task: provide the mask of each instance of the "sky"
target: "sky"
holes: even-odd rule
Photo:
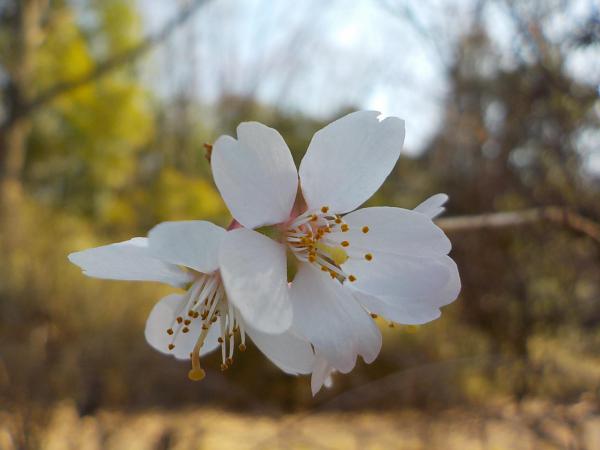
[[[418,154],[440,125],[444,101],[448,88],[446,72],[452,59],[452,49],[457,39],[470,27],[476,0],[211,0],[157,52],[156,70],[151,71],[150,82],[165,93],[183,91],[210,103],[224,92],[255,96],[264,102],[321,118],[328,118],[344,107],[372,109],[405,119],[407,130],[405,149],[408,154]],[[489,0],[485,9],[484,20],[504,58],[503,65],[515,64],[510,57],[517,42],[516,31],[500,1]],[[594,0],[572,0],[564,2],[549,24],[550,36],[558,42],[566,31],[583,19],[594,6]],[[159,29],[187,0],[138,0],[147,32]],[[596,85],[600,84],[600,52],[590,54],[575,53],[568,63],[569,70],[580,79]],[[600,151],[587,149],[590,164],[600,170]]]

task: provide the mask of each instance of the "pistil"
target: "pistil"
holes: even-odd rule
[[[199,381],[205,377],[205,372],[200,365],[200,354],[212,325],[219,321],[220,333],[218,340],[221,347],[222,359],[221,369],[225,370],[232,364],[235,347],[235,331],[242,328],[241,320],[236,314],[232,304],[227,300],[222,282],[218,273],[212,274],[198,274],[197,278],[182,300],[182,304],[171,325],[166,331],[171,338],[167,348],[171,351],[175,349],[175,341],[180,333],[189,333],[193,322],[197,320],[201,322],[199,336],[190,355],[191,359],[191,368],[187,375],[191,381]],[[240,349],[245,349],[245,335],[242,330]]]

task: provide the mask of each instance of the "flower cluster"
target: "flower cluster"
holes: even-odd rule
[[[457,298],[461,285],[456,265],[448,255],[452,244],[432,220],[443,211],[447,196],[438,193],[412,210],[389,207],[358,208],[377,191],[397,162],[404,139],[404,121],[391,117],[381,120],[377,111],[359,111],[338,119],[315,134],[297,171],[286,143],[277,131],[255,121],[239,124],[236,139],[222,135],[213,146],[211,164],[214,180],[234,219],[229,231],[204,221],[165,222],[152,229],[147,237],[72,253],[68,258],[89,276],[108,279],[158,281],[184,289],[186,293],[170,295],[157,302],[146,323],[146,340],[156,349],[182,359],[191,359],[190,380],[200,380],[206,375],[200,364],[200,356],[220,348],[222,371],[233,365],[236,347],[242,353],[246,348],[246,335],[275,364],[288,374],[312,374],[312,390],[315,395],[335,371],[346,373],[352,370],[359,355],[369,364],[380,352],[382,336],[373,319],[379,316],[399,324],[423,324],[440,316],[440,308]],[[277,238],[271,238],[255,229],[270,226]],[[293,255],[294,267],[288,270],[288,254]],[[295,269],[293,280],[287,277]]]

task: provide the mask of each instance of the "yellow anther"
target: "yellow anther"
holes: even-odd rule
[[[342,241],[341,244],[342,247],[348,247],[350,245],[348,241]]]
[[[326,213],[329,211],[329,207],[328,206],[324,206],[321,208],[321,212],[325,214]]]
[[[175,347],[175,345],[173,344],[169,344],[168,347],[169,350],[173,350]]]
[[[223,363],[222,363],[220,367],[221,371],[224,371],[228,369],[228,368],[227,364]]]
[[[346,224],[342,224],[341,226],[341,230],[342,232],[346,232],[349,231],[349,226]]]
[[[199,381],[205,378],[206,374],[204,370],[200,368],[192,368],[188,373],[188,378],[192,381]]]
[[[245,352],[246,350],[246,345],[242,343],[238,346],[240,352]]]
[[[353,275],[349,275],[348,278],[349,281],[351,282],[355,282],[357,278]]]
[[[214,323],[218,320],[217,316],[214,316],[211,318],[211,322]]]
[[[363,226],[362,228],[362,232],[366,234],[367,233],[369,232],[369,227],[367,226]]]
[[[222,337],[218,337],[218,343],[221,344],[225,341],[223,339]]]
[[[336,225],[337,224],[340,224],[342,222],[341,218],[337,217],[335,220]]]
[[[173,335],[174,333],[173,329],[171,328],[170,327],[167,331],[168,336],[169,335]]]
[[[195,316],[194,315],[194,311],[190,310],[188,312],[188,316],[191,317]]]
[[[183,322],[183,318],[179,316],[179,317],[176,318],[177,323],[181,324]]]
[[[370,253],[365,254],[364,256],[367,261],[371,261],[373,259],[373,255]]]
[[[233,363],[233,358],[229,357],[231,358],[227,358],[226,361],[227,366],[230,367]]]
[[[372,313],[370,314],[373,319],[379,318],[378,317],[378,315],[374,313]]]
[[[311,217],[310,221],[311,220],[313,222],[317,221],[318,220],[318,216],[316,214],[312,214]]]
[[[184,327],[182,330],[183,333],[187,333],[189,332],[189,328],[188,327]]]
[[[391,328],[394,328],[395,326],[393,322],[389,322],[388,326]]]
[[[183,324],[184,322],[184,325],[188,326],[186,325],[190,325],[191,321],[189,320],[184,320]]]

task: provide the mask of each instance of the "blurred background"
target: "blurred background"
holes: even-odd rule
[[[247,448],[550,449],[600,449],[600,151],[600,6],[596,0],[276,0],[0,0],[0,449],[243,449]],[[312,399],[308,377],[286,377],[252,347],[225,373],[218,372],[219,360],[207,360],[208,376],[201,384],[187,381],[188,365],[152,351],[144,341],[143,326],[153,303],[170,290],[159,285],[91,280],[65,259],[69,252],[146,234],[151,227],[164,220],[207,219],[226,226],[231,219],[214,186],[203,146],[224,133],[233,134],[239,121],[258,120],[281,131],[299,163],[313,133],[333,119],[355,109],[375,109],[407,120],[406,149],[394,172],[370,203],[412,208],[432,193],[449,193],[448,218],[553,206],[567,208],[586,223],[587,234],[565,220],[510,221],[512,226],[491,227],[480,221],[446,222],[463,280],[462,295],[433,323],[418,327],[381,325],[385,339],[380,357],[370,365],[359,363],[351,374],[334,378],[334,386]]]

